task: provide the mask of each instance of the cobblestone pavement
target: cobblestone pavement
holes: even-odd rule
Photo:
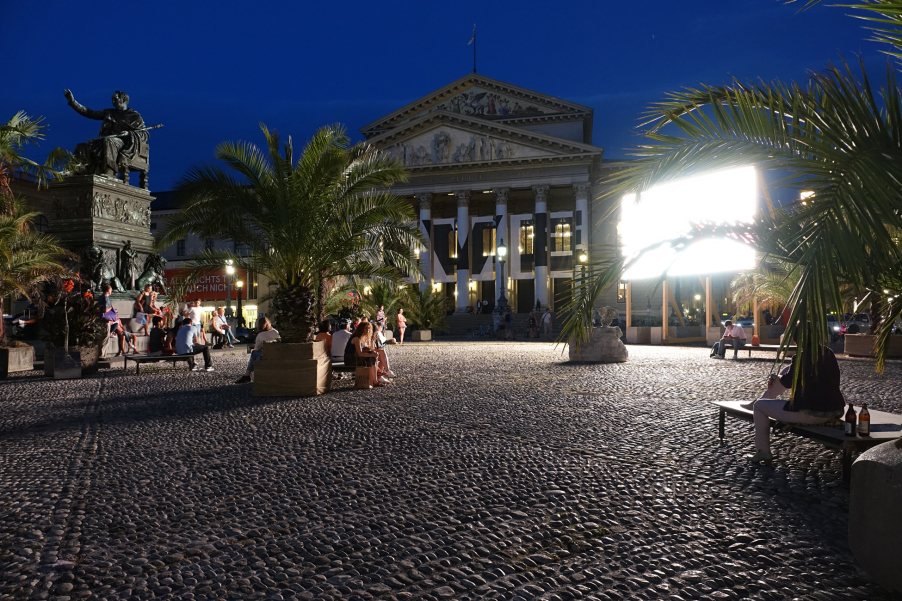
[[[752,450],[751,426],[729,420],[726,443],[718,443],[712,399],[752,399],[772,366],[767,360],[712,361],[704,348],[631,347],[629,363],[604,366],[570,366],[550,344],[434,343],[391,348],[397,379],[389,388],[355,391],[345,379],[334,393],[311,399],[253,399],[250,386],[232,385],[247,356],[218,356],[214,373],[188,373],[167,366],[129,374],[113,369],[79,381],[51,381],[29,374],[0,383],[0,599],[700,599],[892,599],[858,568],[846,545],[848,493],[840,486],[840,457],[816,444],[786,436],[775,438],[775,466],[751,466],[744,457]],[[840,360],[848,399],[883,410],[902,410],[902,364],[894,363],[879,377],[868,360]]]

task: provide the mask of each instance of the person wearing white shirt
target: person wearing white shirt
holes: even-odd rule
[[[720,341],[717,356],[721,359],[725,358],[726,349],[729,344],[734,350],[734,359],[738,359],[738,350],[744,347],[747,339],[746,335],[742,327],[738,325],[734,325],[730,319],[724,323],[725,329],[722,340]]]
[[[257,321],[257,334],[254,342],[254,346],[247,366],[246,373],[235,382],[239,384],[251,382],[251,375],[254,369],[254,363],[262,358],[262,350],[264,343],[273,342],[280,339],[280,335],[278,331],[272,327],[270,320],[265,316],[261,316]]]
[[[332,335],[331,356],[333,362],[342,363],[344,362],[344,355],[347,343],[352,338],[351,325],[350,319],[342,322],[343,329],[339,330]]]

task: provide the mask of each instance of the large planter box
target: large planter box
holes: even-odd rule
[[[875,357],[874,349],[874,345],[876,341],[876,335],[864,334],[846,334],[844,338],[844,351],[846,355],[857,357]],[[892,336],[887,356],[891,358],[898,358],[902,357],[902,336]]]
[[[76,379],[82,377],[80,352],[77,347],[70,348],[68,358],[63,348],[52,348],[48,347],[44,361],[44,368],[45,376],[53,377],[55,379]]]
[[[319,395],[331,390],[331,361],[325,351],[325,341],[311,343],[281,343],[277,342],[264,344],[262,348],[262,359],[254,363],[254,373],[253,396],[258,397],[306,397]]]
[[[80,359],[81,371],[79,375],[90,375],[96,373],[99,367],[98,363],[100,354],[100,349],[96,346],[91,347],[70,347],[70,355],[74,358]],[[44,376],[56,378],[56,365],[58,361],[62,356],[63,350],[52,346],[48,346],[45,353],[44,360]],[[70,377],[79,377],[77,376],[67,376]]]
[[[631,326],[626,328],[627,344],[650,344],[651,340],[651,327],[633,327]]]
[[[432,338],[432,334],[431,330],[414,330],[411,336],[411,340],[415,342],[430,341]]]
[[[663,344],[663,327],[650,327],[650,344],[655,345],[659,345]]]
[[[30,346],[18,346],[10,347],[0,348],[0,379],[6,378],[9,373],[31,371],[33,367],[35,355],[34,348]]]

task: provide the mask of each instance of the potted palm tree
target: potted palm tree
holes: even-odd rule
[[[97,373],[100,354],[100,345],[105,337],[107,324],[101,317],[99,306],[90,290],[77,278],[63,279],[58,283],[57,288],[60,292],[55,304],[55,310],[49,319],[47,329],[51,335],[52,351],[46,353],[44,362],[45,374],[56,379],[62,379]],[[59,371],[56,366],[70,363],[66,357],[78,362],[78,369],[72,363],[69,375]]]
[[[195,166],[185,175],[176,188],[184,202],[182,210],[167,221],[166,232],[157,243],[161,249],[190,234],[217,239],[230,239],[247,252],[239,254],[209,249],[192,260],[187,280],[209,270],[221,269],[227,259],[234,265],[267,277],[273,289],[268,296],[272,322],[281,335],[281,343],[266,345],[260,367],[255,367],[254,394],[258,396],[309,396],[325,392],[330,385],[329,362],[322,342],[310,343],[317,321],[324,319],[327,295],[332,283],[352,277],[380,281],[401,281],[401,272],[415,273],[419,268],[412,250],[420,238],[412,206],[387,191],[392,183],[407,179],[406,168],[394,158],[364,143],[351,146],[343,126],[326,126],[317,131],[296,161],[290,137],[283,147],[279,135],[260,124],[268,147],[265,152],[248,143],[223,142],[216,148],[216,156],[232,173],[220,166]]]
[[[411,341],[428,341],[432,339],[433,331],[440,332],[449,332],[450,328],[444,318],[448,310],[454,306],[440,291],[436,291],[429,287],[421,291],[418,285],[412,284],[403,289],[402,304],[406,312],[407,318],[413,330],[411,337]]]

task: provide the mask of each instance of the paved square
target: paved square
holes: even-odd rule
[[[847,492],[842,489],[839,455],[788,435],[774,439],[775,467],[749,465],[744,456],[752,451],[751,425],[730,420],[725,444],[718,442],[712,400],[754,398],[772,364],[765,360],[713,361],[705,348],[630,347],[630,362],[606,366],[574,366],[548,344],[432,343],[390,349],[397,380],[388,388],[354,391],[345,380],[334,393],[311,399],[253,399],[250,387],[230,383],[243,371],[246,355],[217,356],[214,373],[188,373],[167,366],[129,374],[113,369],[80,381],[52,381],[30,375],[0,383],[0,599],[728,599],[892,599],[858,569],[846,546]],[[902,366],[896,361],[879,377],[868,360],[840,360],[847,399],[881,410],[902,410]]]

